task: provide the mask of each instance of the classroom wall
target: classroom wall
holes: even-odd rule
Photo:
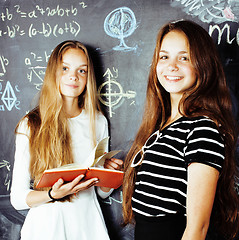
[[[87,45],[93,58],[97,77],[98,95],[105,113],[109,121],[111,138],[110,145],[111,149],[123,149],[118,157],[123,159],[131,145],[141,120],[145,97],[147,78],[155,43],[157,31],[165,22],[182,19],[193,20],[205,28],[213,38],[219,50],[225,70],[233,101],[235,117],[238,119],[239,83],[238,79],[239,27],[239,4],[237,0],[224,1],[216,0],[212,1],[168,0],[56,0],[47,1],[40,0],[0,0],[0,7],[0,163],[0,239],[18,239],[20,229],[25,217],[26,211],[18,212],[13,209],[9,201],[15,147],[14,142],[14,129],[17,123],[37,102],[37,97],[43,81],[47,62],[52,51],[57,44],[67,39],[76,39]],[[133,239],[133,226],[121,227],[122,218],[121,211],[122,193],[120,188],[112,194],[109,198],[101,202],[102,207],[112,240]]]

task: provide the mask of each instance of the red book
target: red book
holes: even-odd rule
[[[85,175],[84,179],[87,180],[91,178],[98,178],[100,182],[95,185],[104,187],[115,188],[115,189],[121,186],[123,181],[123,172],[121,171],[103,168],[104,163],[105,159],[110,159],[121,150],[116,150],[106,153],[108,144],[109,136],[99,142],[92,152],[90,154],[86,161],[86,167],[76,163],[70,164],[65,165],[58,168],[50,169],[44,171],[36,187],[37,188],[51,187],[56,182],[61,178],[66,182],[70,182],[79,175],[83,174]]]
[[[87,180],[91,178],[99,178],[99,182],[95,185],[98,186],[107,187],[116,189],[122,185],[124,173],[121,171],[109,169],[93,167],[91,168],[69,168],[63,169],[68,166],[66,164],[65,166],[58,168],[44,171],[44,172],[36,187],[37,188],[50,187],[61,178],[66,182],[70,182],[71,181],[78,176],[82,174],[86,175],[85,176],[84,179]],[[72,167],[72,164],[68,164],[71,165]]]

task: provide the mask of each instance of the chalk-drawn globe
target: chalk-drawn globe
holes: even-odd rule
[[[120,45],[114,48],[116,50],[129,49],[129,47],[125,44],[124,39],[125,38],[129,36],[135,31],[136,27],[136,20],[135,16],[133,12],[130,8],[126,7],[122,7],[114,10],[110,13],[109,13],[105,19],[104,24],[104,29],[107,35],[111,36],[111,37],[120,39]]]

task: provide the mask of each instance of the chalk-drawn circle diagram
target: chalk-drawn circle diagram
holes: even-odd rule
[[[117,82],[111,79],[109,83],[109,81],[105,82],[99,87],[98,92],[99,99],[101,103],[108,107],[112,107],[111,108],[115,106],[120,102],[123,97],[123,89],[121,85]],[[114,92],[111,90],[114,89]],[[115,86],[112,86],[113,85]]]
[[[135,50],[135,47],[130,47],[125,44],[124,38],[128,37],[129,36],[135,31],[136,27],[136,20],[134,12],[129,8],[127,7],[122,7],[116,9],[109,13],[105,19],[104,24],[104,30],[106,34],[114,38],[118,38],[120,40],[120,44],[119,45],[114,47],[113,49],[119,51],[130,51]]]
[[[125,101],[123,101],[125,97],[129,99],[135,98],[137,92],[131,91],[124,92],[123,88],[122,87],[118,82],[113,79],[110,79],[102,84],[98,89],[98,96],[99,100],[101,103],[109,108],[109,114],[111,118],[113,114],[113,109],[115,109],[121,106],[121,104]]]

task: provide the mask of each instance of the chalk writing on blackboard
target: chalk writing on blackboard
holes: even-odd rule
[[[120,44],[117,46],[113,47],[114,50],[121,51],[136,51],[138,46],[134,47],[130,47],[125,44],[124,38],[126,38],[130,36],[135,30],[137,26],[136,24],[136,20],[134,12],[129,8],[127,7],[122,7],[116,9],[109,13],[105,19],[104,24],[104,30],[106,34],[113,38],[116,38],[120,40]]]
[[[0,77],[4,76],[6,72],[6,67],[9,63],[9,60],[5,57],[2,55],[0,57]],[[1,78],[0,81],[3,81]]]
[[[239,2],[236,0],[215,0],[211,1],[201,0],[175,0],[171,1],[171,6],[174,7],[179,7],[185,12],[189,15],[193,16],[194,17],[198,17],[202,22],[209,23],[213,22],[217,24],[223,23],[227,21],[229,21],[238,22],[239,18]]]
[[[12,20],[13,14],[9,12],[9,9],[7,8],[5,8],[5,12],[3,12],[4,10],[4,8],[0,15],[0,20],[3,22],[8,20],[8,21]]]
[[[114,114],[113,110],[119,107],[120,107],[124,100],[126,98],[130,99],[135,98],[137,92],[129,90],[125,93],[119,82],[115,81],[118,77],[118,69],[113,68],[113,70],[115,74],[115,76],[114,76],[109,68],[108,68],[102,77],[106,77],[108,79],[103,84],[99,86],[98,91],[98,96],[101,103],[109,108],[109,114],[111,118]],[[135,102],[133,101],[130,103],[132,104]]]
[[[11,13],[9,13],[9,9],[7,7],[4,14],[4,12],[2,12],[1,16],[2,21],[6,20],[4,19],[11,20],[13,15],[17,13],[21,18],[29,18],[31,19],[41,17],[41,16],[52,17],[56,16],[61,17],[68,16],[66,17],[73,16],[77,16],[77,15],[79,11],[77,8],[71,5],[70,7],[62,7],[58,4],[55,8],[47,7],[44,8],[38,5],[35,6],[35,9],[31,10],[32,11],[27,11],[23,9],[22,9],[20,5],[15,5],[14,7],[15,12]],[[80,2],[79,4],[82,8],[86,8],[87,6],[84,2]]]
[[[5,168],[7,169],[7,173],[5,177],[4,183],[4,187],[5,185],[8,192],[9,190],[11,181],[9,173],[10,173],[11,169],[10,170],[11,165],[10,165],[9,161],[5,160],[1,160],[0,163],[0,170],[1,168]]]
[[[4,111],[4,105],[0,105],[0,111]],[[0,82],[0,94],[2,94],[2,90],[1,92],[2,88],[2,84]]]
[[[71,34],[75,37],[79,34],[80,30],[80,24],[77,22],[73,20],[72,22],[62,22],[61,25],[57,24],[50,25],[52,24],[42,22],[41,26],[36,26],[32,23],[27,29],[22,29],[20,25],[16,24],[15,24],[11,26],[7,26],[5,30],[0,29],[0,37],[5,36],[6,36],[10,38],[14,38],[17,36],[22,36],[26,34],[27,34],[27,36],[31,38],[41,35],[45,37],[49,37],[51,36],[58,37],[64,34]]]
[[[1,98],[0,98],[3,104],[0,104],[0,111],[5,111],[6,108],[10,112],[13,108],[14,107],[19,110],[20,110],[19,105],[20,105],[20,101],[18,101],[16,96],[15,92],[19,92],[18,86],[16,84],[15,89],[12,87],[10,82],[8,81],[4,81],[5,75],[7,71],[7,66],[9,66],[9,62],[8,58],[2,55],[0,55],[0,92]],[[4,86],[5,82],[6,82],[5,88]]]
[[[0,10],[0,22],[6,22],[5,26],[1,26],[0,33],[0,37],[7,37],[12,38],[24,36],[31,38],[41,35],[45,37],[49,37],[51,36],[58,37],[64,34],[70,34],[77,38],[81,28],[80,24],[76,20],[79,13],[79,8],[83,9],[88,6],[83,1],[77,4],[80,6],[74,6],[72,5],[68,7],[61,7],[59,4],[55,7],[46,7],[44,8],[38,5],[37,4],[33,10],[25,10],[19,5],[15,5],[11,11],[7,8]],[[56,23],[51,23],[51,17],[58,17],[62,19],[64,16],[64,21],[60,20]],[[65,20],[68,17],[75,17],[75,19],[69,21]],[[31,20],[31,24],[26,24],[25,19]],[[37,19],[44,17],[40,24]]]
[[[39,90],[40,90],[43,83],[44,75],[45,75],[45,71],[46,67],[36,66],[32,67],[29,67],[30,73],[27,74],[27,80],[28,78],[29,82],[33,82],[33,83],[38,91]],[[34,83],[33,79],[36,78],[36,80]]]
[[[19,91],[18,86],[16,85],[14,90],[9,81],[7,81],[5,88],[2,92],[2,83],[0,86],[0,94],[2,94],[1,99],[4,105],[0,105],[0,111],[5,111],[5,107],[8,111],[11,111],[13,108],[14,107],[19,110],[20,110],[19,105],[20,105],[20,101],[18,101],[16,96],[15,91],[20,92]]]
[[[115,197],[110,196],[107,198],[103,200],[102,201],[107,204],[110,205],[112,205],[114,201],[115,202],[121,204],[122,204],[123,200],[123,196],[122,191],[119,191],[119,199],[113,198]]]
[[[78,3],[83,7],[81,8],[86,8],[88,6],[83,2]]]
[[[230,25],[228,24],[226,24],[222,27],[217,26],[219,25],[210,25],[209,28],[209,35],[212,36],[214,34],[218,33],[217,38],[217,44],[219,45],[221,43],[222,37],[225,31],[226,31],[225,36],[226,34],[226,41],[228,44],[232,44],[234,40],[235,41],[236,41],[239,46],[239,29],[238,29],[235,37],[231,36],[230,29]]]
[[[74,36],[76,37],[79,34],[80,30],[80,24],[75,21],[73,21],[68,23],[66,22],[61,24],[61,27],[59,24],[51,25],[48,23],[42,23],[42,26],[39,28],[35,27],[34,24],[30,24],[28,31],[28,36],[31,38],[36,36],[40,34],[44,36],[45,37],[53,36],[58,37],[66,33],[70,33]],[[15,30],[16,30],[16,28],[12,28]]]
[[[42,54],[43,55],[39,55],[33,52],[31,52],[29,57],[25,58],[25,65],[28,66],[29,72],[28,74],[27,72],[27,79],[35,86],[37,90],[40,90],[43,83],[43,81],[45,73],[46,66],[50,56],[45,50]],[[41,63],[41,65],[38,64]]]
[[[34,61],[39,62],[45,61],[43,62],[47,63],[50,57],[50,54],[49,56],[45,50],[43,56],[37,55],[36,53],[32,52],[30,54],[31,56],[27,58],[25,58],[25,64],[28,65],[32,65],[33,60]]]

